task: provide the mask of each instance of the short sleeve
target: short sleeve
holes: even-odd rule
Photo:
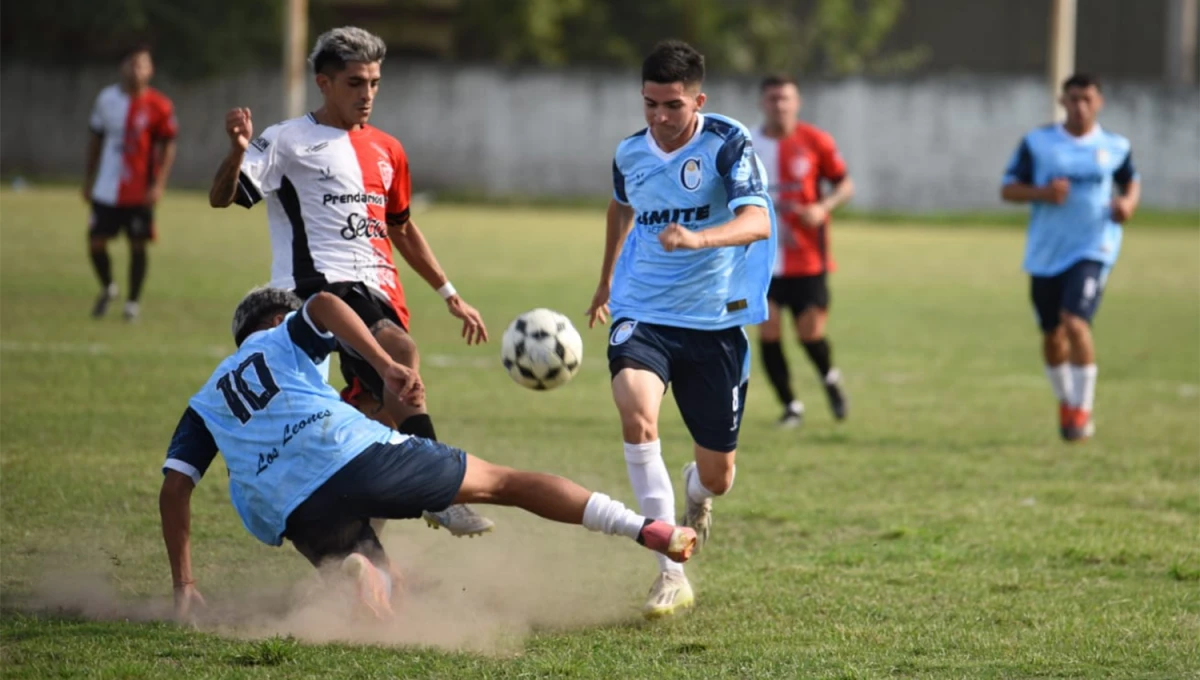
[[[1127,153],[1121,165],[1113,172],[1113,180],[1118,186],[1127,187],[1130,183],[1139,179],[1138,173],[1132,161],[1132,150],[1130,149]]]
[[[397,146],[397,150],[393,157],[393,166],[391,183],[387,190],[386,222],[390,225],[403,225],[410,219],[411,185],[411,177],[407,157],[402,147]]]
[[[103,92],[94,101],[89,117],[89,128],[91,132],[97,135],[104,135],[104,123],[101,108],[101,99]]]
[[[618,165],[615,158],[612,163],[613,185],[613,199],[624,205],[629,205],[629,201],[627,195],[625,185],[625,178]]]
[[[1028,141],[1023,139],[1021,143],[1011,158],[1005,172],[1003,184],[1007,185],[1016,183],[1029,184],[1034,184],[1034,159]]]
[[[162,102],[159,121],[155,133],[156,138],[163,140],[171,140],[175,139],[178,133],[178,125],[172,101],[164,97]]]
[[[279,150],[279,126],[272,126],[249,143],[241,166],[235,203],[250,208],[268,194],[278,190],[282,176],[281,160]]]
[[[737,129],[721,146],[716,159],[717,169],[726,190],[729,210],[734,211],[742,206],[753,205],[766,208],[769,204],[766,186],[759,162],[748,137],[742,130]]]
[[[216,443],[200,415],[189,406],[183,414],[178,424],[168,449],[167,456],[162,468],[164,473],[168,470],[173,470],[189,476],[194,484],[198,484],[218,452]]]
[[[824,179],[835,184],[841,182],[847,174],[847,168],[843,157],[834,140],[831,136],[826,135],[822,138],[818,148],[818,157],[820,176]]]
[[[310,303],[306,302],[299,312],[293,313],[286,322],[289,336],[293,343],[303,351],[315,363],[321,363],[335,347],[334,335],[330,332],[320,332],[309,315],[308,308]]]

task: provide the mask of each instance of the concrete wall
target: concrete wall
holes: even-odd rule
[[[417,189],[467,191],[497,195],[604,195],[609,191],[611,154],[618,140],[643,126],[636,75],[577,71],[504,71],[483,67],[456,67],[389,63],[373,123],[399,137],[410,155]],[[948,76],[908,82],[854,80],[806,85],[805,118],[831,131],[839,142],[860,190],[854,206],[861,209],[937,211],[998,208],[998,181],[1010,153],[1025,130],[1046,121],[1047,95],[1040,79]],[[110,74],[37,71],[11,65],[0,72],[0,172],[60,175],[78,174],[82,168],[88,110],[97,91],[111,80]],[[1108,107],[1101,116],[1104,126],[1131,137],[1144,183],[1144,205],[1160,208],[1200,207],[1200,89],[1172,90],[1156,86],[1115,84],[1108,87]],[[276,73],[260,72],[226,80],[187,84],[157,83],[177,104],[181,133],[174,185],[206,186],[227,147],[222,123],[225,111],[236,104],[252,107],[257,130],[280,118],[281,85]],[[715,79],[708,83],[709,108],[753,124],[757,121],[755,82]],[[318,104],[314,85],[308,89],[310,107]]]

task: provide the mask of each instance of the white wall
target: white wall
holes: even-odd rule
[[[400,138],[410,155],[416,188],[536,196],[604,195],[609,191],[611,154],[618,140],[642,127],[637,77],[634,73],[522,70],[388,63],[373,123]],[[854,80],[806,85],[804,117],[830,131],[840,143],[859,190],[854,206],[861,209],[939,211],[998,208],[998,183],[1007,159],[1023,132],[1045,121],[1048,97],[1041,80],[967,76],[924,79],[910,82]],[[16,66],[0,70],[0,169],[7,174],[77,175],[82,170],[88,110],[97,91],[112,79],[108,72],[35,71]],[[1145,205],[1161,208],[1200,207],[1200,89],[1173,90],[1150,85],[1116,84],[1107,88],[1108,106],[1101,116],[1104,126],[1132,138],[1136,163],[1143,176]],[[277,73],[257,72],[230,79],[187,84],[155,83],[177,102],[181,131],[174,183],[206,187],[225,149],[223,113],[235,104],[252,107],[257,130],[280,118],[281,88]],[[756,82],[713,78],[707,85],[710,110],[756,124]],[[309,87],[309,104],[317,106],[317,89]]]

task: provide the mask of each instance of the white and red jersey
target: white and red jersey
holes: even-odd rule
[[[174,139],[177,134],[177,125],[172,102],[159,91],[149,87],[132,96],[116,84],[104,88],[98,95],[90,115],[89,126],[92,132],[102,137],[102,149],[96,179],[91,191],[92,200],[103,205],[122,207],[141,206],[146,203],[146,193],[155,179],[162,158],[155,157],[155,142]]]
[[[398,139],[370,126],[349,131],[320,124],[311,114],[269,127],[250,143],[242,165],[236,202],[248,208],[266,197],[273,255],[271,285],[309,295],[334,282],[359,281],[388,300],[407,329],[410,317],[392,253],[387,224],[408,221],[411,183],[406,155]]]

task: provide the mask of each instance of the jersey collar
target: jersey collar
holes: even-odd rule
[[[1103,132],[1101,126],[1098,122],[1094,125],[1091,131],[1081,137],[1076,137],[1065,129],[1065,125],[1061,122],[1056,125],[1056,129],[1060,135],[1073,142],[1079,144],[1087,144],[1092,142],[1099,138]]]
[[[691,138],[682,146],[674,151],[669,153],[662,150],[654,139],[651,131],[647,130],[645,137],[647,141],[647,146],[651,153],[664,162],[672,160],[695,143],[698,138],[700,137],[704,127],[704,118],[703,114],[698,112],[696,128]]]

